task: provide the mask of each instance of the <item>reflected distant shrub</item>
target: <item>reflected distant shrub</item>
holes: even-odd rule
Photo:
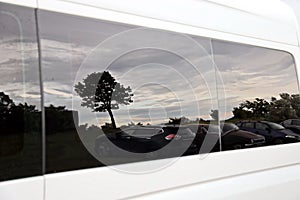
[[[275,122],[279,123],[287,119],[300,118],[300,94],[293,94],[291,95],[287,93],[281,93],[279,99],[272,97],[270,101],[264,100],[266,99],[257,98],[253,101],[247,100],[241,103],[240,103],[238,107],[234,107],[232,112],[233,112],[234,117],[231,119],[236,121],[239,120],[266,120]]]
[[[75,116],[78,116],[77,111],[68,110],[63,106],[57,106],[51,105],[47,107],[45,107],[46,129],[46,133],[49,134],[63,132],[68,131],[75,130],[75,126],[77,125],[77,117]]]
[[[14,133],[35,132],[40,131],[41,120],[41,114],[36,108],[34,105],[29,105],[25,102],[24,104],[20,103],[17,106],[14,102],[10,97],[3,92],[0,92],[0,123],[1,133],[3,134]]]
[[[287,119],[299,118],[299,116],[297,114],[297,110],[299,111],[297,107],[298,104],[299,106],[299,95],[290,95],[286,93],[282,93],[281,95],[280,93],[280,99],[275,99],[277,98],[272,97],[270,105],[270,110],[268,118],[269,121],[277,122],[281,122]]]

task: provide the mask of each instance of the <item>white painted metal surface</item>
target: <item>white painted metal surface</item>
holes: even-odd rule
[[[21,200],[19,199],[28,200],[42,200],[44,197],[44,177],[40,176],[39,177],[27,178],[10,181],[2,182],[0,182],[0,199],[3,200]]]
[[[37,1],[39,0],[1,0],[0,2],[6,3],[13,4],[21,6],[23,6],[35,8],[37,7]]]
[[[180,197],[200,196],[201,193],[194,189],[188,189],[190,185],[202,183],[201,187],[205,188],[207,183],[233,176],[239,177],[241,175],[251,173],[255,176],[255,172],[265,170],[265,172],[272,169],[300,163],[300,159],[298,155],[300,150],[300,145],[296,144],[275,146],[265,148],[249,149],[211,154],[203,159],[198,155],[187,157],[183,157],[172,165],[153,173],[143,174],[133,174],[121,172],[110,168],[105,168],[93,169],[46,175],[46,194],[47,200],[67,199],[77,200],[86,199],[90,200],[103,199],[120,199],[172,189],[182,188],[180,191]],[[286,172],[288,180],[296,182],[300,180],[300,173]],[[208,186],[206,193],[222,193],[221,188],[216,188]],[[144,165],[154,165],[162,161],[152,161],[150,162],[133,164],[138,168]],[[263,190],[264,186],[261,181],[256,181],[256,188],[260,189],[256,192],[263,194]],[[172,199],[170,193],[159,193],[160,199]],[[282,178],[278,178],[275,182],[271,179],[273,185],[280,185],[284,183]],[[300,197],[300,190],[293,191],[293,194]],[[133,166],[132,165],[124,165],[123,170]],[[297,165],[295,170],[300,170],[300,165]],[[237,189],[236,194],[244,192]],[[273,172],[271,170],[267,176],[271,176]],[[284,192],[289,192],[287,188]]]
[[[167,199],[174,200],[181,200],[184,196],[186,199],[193,200],[204,199],[209,200],[216,199],[221,200],[236,199],[251,200],[256,199],[273,200],[280,199],[298,200],[300,197],[299,192],[300,176],[298,175],[300,172],[300,165],[294,165],[286,167],[246,174],[239,176],[235,176],[199,184],[191,185],[187,187],[180,187],[172,190],[168,190],[136,197],[129,199],[136,200],[163,200]]]
[[[142,17],[180,24],[217,31],[224,33],[228,33],[277,42],[295,45],[298,44],[296,29],[296,23],[294,15],[289,7],[285,4],[278,0],[273,1],[269,0],[259,1],[261,0],[239,2],[235,0],[220,1],[220,0],[207,1],[195,0],[188,1],[174,0],[166,0],[162,1],[156,0],[150,1],[128,0],[117,0],[113,1],[101,0],[88,0],[84,1],[76,0],[39,0],[39,8],[44,9],[51,10],[90,17],[94,17],[109,20],[148,26],[147,21],[144,21],[142,25],[137,17]],[[208,36],[213,38],[213,35]]]
[[[181,158],[171,166],[153,173],[135,175],[116,171],[110,168],[100,168],[45,175],[46,182],[46,200],[70,199],[74,200],[115,199],[137,197],[143,199],[180,199],[184,198],[195,199],[210,197],[216,199],[252,199],[262,197],[268,198],[268,194],[274,194],[280,199],[285,193],[289,199],[300,199],[300,190],[294,187],[300,184],[300,159],[299,155],[300,149],[300,144],[285,145],[210,154],[204,159],[199,159],[199,155]],[[300,66],[300,55],[298,45],[297,30],[294,17],[286,5],[278,1],[242,1],[217,0],[205,1],[195,0],[187,1],[175,0],[157,1],[124,0],[114,1],[100,0],[96,1],[90,0],[83,1],[75,0],[39,0],[38,6],[35,0],[19,1],[6,0],[9,2],[54,11],[150,27],[175,31],[231,41],[283,50],[292,53],[298,66]],[[0,199],[26,199],[30,200],[43,199],[43,177],[24,179],[0,183]],[[131,164],[136,166],[143,165],[151,165],[160,161],[151,161],[153,162]]]
[[[204,1],[181,2],[177,1],[152,1],[148,4],[144,1],[89,1],[81,2],[76,0],[51,2],[44,0],[39,3],[40,8],[44,9],[113,21],[192,34],[248,44],[284,50],[292,53],[298,62],[299,53],[297,33],[293,13],[278,1],[272,2],[272,6],[266,6],[257,13],[253,6],[251,12],[245,5],[242,10],[232,7],[218,5]],[[204,187],[206,182],[222,179],[232,176],[237,176],[247,173],[300,163],[300,159],[297,158],[297,153],[300,149],[300,145],[294,144],[278,147],[272,147],[214,154],[209,155],[206,159],[200,160],[198,156],[184,157],[169,167],[153,173],[138,175],[122,173],[108,168],[91,169],[57,174],[46,175],[46,192],[47,200],[51,200],[69,198],[74,200],[85,199],[113,199],[128,198],[139,195],[148,194],[174,188],[182,188],[179,198],[200,195],[196,188],[191,195],[188,185],[199,183],[203,183]],[[172,199],[167,193],[158,193],[161,199]],[[133,164],[137,167],[144,164],[149,165],[159,161]],[[212,188],[206,192],[216,193],[216,188]],[[300,176],[295,175],[290,179],[299,180]],[[265,15],[261,14],[268,9]],[[236,190],[237,195],[240,190]],[[259,193],[263,192],[260,188]],[[219,195],[222,196],[222,190]]]

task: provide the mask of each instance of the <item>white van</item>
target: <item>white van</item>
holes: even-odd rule
[[[120,1],[94,0],[1,0],[0,7],[0,200],[48,200],[69,199],[73,200],[122,199],[300,199],[300,167],[300,136],[278,125],[283,121],[300,118],[300,104],[298,72],[300,63],[299,32],[296,19],[291,9],[279,0],[251,1],[225,0],[177,0],[153,1],[125,0]],[[221,134],[223,121],[231,124],[244,125]],[[255,125],[262,121],[274,125],[276,132],[267,127]],[[264,141],[272,141],[268,144],[254,146],[258,138],[260,144]],[[207,124],[213,124],[217,129],[211,130]]]

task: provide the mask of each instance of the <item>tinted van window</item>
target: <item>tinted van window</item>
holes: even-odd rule
[[[54,172],[121,163],[148,159],[152,151],[162,151],[156,155],[166,154],[165,157],[199,153],[193,144],[193,149],[189,149],[196,134],[190,134],[189,129],[180,131],[180,127],[192,124],[207,123],[211,118],[210,111],[217,108],[215,70],[212,62],[210,39],[192,36],[171,32],[145,28],[124,24],[55,13],[46,11],[39,11],[40,30],[42,53],[42,68],[45,96],[47,148],[46,166],[49,173]],[[180,148],[173,143],[166,152],[162,149],[173,139],[177,141],[186,141]],[[125,132],[138,126],[139,130],[137,135]],[[149,129],[158,130],[155,134],[149,133]],[[174,126],[179,128],[171,129],[166,127]],[[184,136],[175,136],[181,132]],[[174,155],[172,150],[180,152]],[[110,157],[109,151],[114,151]],[[147,137],[142,136],[142,131]]]
[[[46,127],[46,169],[48,173],[161,158],[195,154],[205,152],[234,149],[262,145],[265,136],[248,133],[234,128],[222,137],[220,133],[220,120],[232,125],[237,122],[254,121],[248,124],[253,128],[255,121],[261,120],[278,123],[290,118],[298,118],[300,114],[297,106],[300,99],[293,57],[287,52],[171,32],[106,21],[50,12],[42,10],[38,13],[40,28],[42,59],[42,71],[45,95]],[[149,129],[162,129],[156,134],[147,134]],[[201,127],[209,128],[208,123],[213,130],[207,130],[207,134],[201,131]],[[132,130],[137,128],[144,133],[134,135]],[[252,141],[260,141],[257,145]]]
[[[6,180],[27,177],[42,174],[42,165],[41,110],[38,59],[35,16],[33,9],[0,3],[0,73],[1,77],[0,82],[0,159],[0,180]]]
[[[266,124],[260,123],[256,123],[256,129],[264,130],[268,130],[268,126]]]
[[[293,56],[287,52],[271,49],[229,42],[217,40],[213,40],[213,44],[214,56],[218,71],[222,80],[219,81],[219,87],[226,91],[226,97],[221,97],[219,101],[226,101],[226,107],[221,112],[222,120],[237,123],[242,129],[265,136],[268,140],[270,144],[277,144],[274,140],[280,139],[281,143],[299,142],[299,138],[294,136],[292,131],[286,130],[279,124],[288,119],[296,119],[300,118],[300,109],[299,111],[300,99],[297,75]],[[265,129],[266,124],[272,129],[275,128],[279,132],[265,131],[260,131]],[[257,127],[252,127],[255,122]],[[264,124],[258,123],[260,120]],[[290,137],[295,139],[286,139]]]
[[[292,120],[292,121],[291,125],[300,126],[300,119],[298,120]]]

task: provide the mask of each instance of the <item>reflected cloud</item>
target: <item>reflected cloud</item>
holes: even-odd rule
[[[58,96],[61,98],[72,98],[72,94],[64,92],[54,89],[45,88],[44,91],[46,94],[53,95],[57,97]]]
[[[195,62],[202,63],[203,69],[197,69],[182,58],[162,50],[146,49],[130,53],[117,60],[108,67],[112,73],[119,81],[125,85],[130,85],[134,92],[134,102],[133,106],[135,110],[140,109],[142,113],[145,106],[147,110],[151,109],[152,115],[158,116],[156,109],[152,109],[153,106],[161,106],[168,110],[175,116],[181,114],[178,110],[178,104],[188,101],[184,104],[188,106],[193,98],[195,103],[204,97],[208,99],[207,87],[207,83],[216,82],[212,76],[204,77],[208,74],[212,74],[212,63],[209,55],[200,56],[193,51]],[[85,46],[81,46],[66,42],[52,41],[45,38],[42,43],[43,53],[43,65],[45,73],[44,82],[46,97],[46,105],[57,101],[57,99],[61,99],[60,102],[68,108],[72,107],[70,99],[73,92],[73,88],[69,86],[74,79],[73,66],[80,66],[87,55],[81,52],[90,52],[91,48]],[[95,70],[99,70],[99,58],[95,59],[91,58],[85,65],[88,69],[83,71]],[[113,112],[118,116],[117,120],[120,124],[129,122],[120,119],[124,118],[120,109]],[[188,114],[196,109],[191,104],[189,109],[181,109]],[[137,119],[141,121],[147,117],[140,115],[133,115],[132,118]],[[88,115],[83,115],[80,120],[81,122],[91,121],[88,119],[83,119]],[[69,75],[64,72],[69,69],[72,71]],[[211,107],[202,109],[207,110],[206,115]],[[57,88],[65,88],[63,91]],[[80,108],[79,104],[74,107]],[[66,80],[66,75],[70,77]],[[56,70],[52,70],[54,66]]]
[[[241,101],[248,100],[253,100],[258,97],[270,100],[272,96],[278,97],[279,94],[284,92],[291,93],[298,93],[298,89],[296,77],[290,75],[296,75],[295,66],[293,58],[289,53],[281,51],[245,45],[214,40],[213,43],[216,64],[219,71],[224,82],[224,89],[227,97],[223,97],[227,105],[226,111],[231,111],[233,107],[238,106]]]
[[[215,79],[215,71],[212,60],[209,39],[191,36],[191,39],[199,48],[183,43],[177,44],[173,42],[180,39],[180,35],[163,31],[162,37],[165,41],[164,47],[173,48],[184,53],[184,57],[163,49],[154,48],[157,43],[158,33],[154,31],[147,33],[148,38],[135,33],[127,37],[119,36],[125,40],[114,40],[111,45],[106,45],[106,41],[134,27],[97,22],[98,26],[93,28],[93,32],[86,32],[79,30],[67,30],[73,34],[55,33],[55,37],[46,31],[54,32],[47,27],[43,27],[42,38],[44,81],[46,96],[46,105],[54,102],[59,103],[69,108],[75,108],[81,111],[80,122],[92,121],[95,116],[80,106],[80,100],[74,94],[74,85],[89,74],[108,70],[120,83],[130,86],[134,94],[132,104],[129,108],[122,106],[114,112],[117,117],[116,121],[121,124],[128,123],[128,112],[132,119],[142,121],[149,118],[149,110],[155,116],[159,116],[162,106],[167,115],[171,112],[175,116],[185,115],[194,118],[201,116],[207,116],[211,109],[218,106],[216,99],[219,96],[220,102],[226,104],[219,107],[225,107],[228,113],[241,102],[246,99],[253,99],[257,97],[268,97],[277,95],[282,92],[297,93],[297,87],[288,75],[295,72],[293,61],[289,53],[257,47],[213,40],[214,56],[218,71],[225,85],[220,86],[220,81]],[[122,49],[137,45],[144,40],[149,44],[146,48],[137,49],[121,54],[112,61],[108,67],[101,64],[110,61],[110,54],[117,55]],[[107,113],[97,113],[97,116],[107,118]],[[224,93],[223,95],[218,95],[216,91]],[[58,27],[65,29],[59,22]],[[187,61],[192,61],[196,66]],[[87,33],[91,37],[86,37]],[[195,111],[199,108],[199,112]]]

